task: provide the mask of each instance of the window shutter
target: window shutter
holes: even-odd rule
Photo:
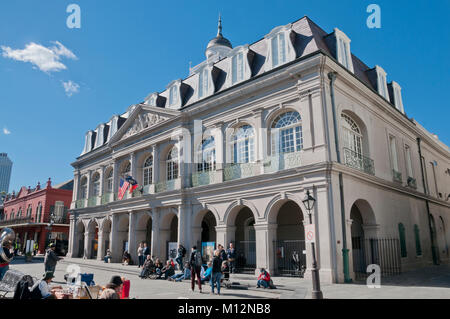
[[[405,232],[405,228],[403,224],[399,222],[398,226],[399,230],[400,242],[401,253],[401,257],[407,257],[406,241]]]

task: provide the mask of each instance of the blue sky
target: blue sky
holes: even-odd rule
[[[202,1],[84,0],[16,0],[0,2],[0,106],[0,152],[7,152],[14,163],[10,191],[17,190],[23,185],[34,187],[39,180],[43,185],[50,176],[56,184],[74,177],[70,164],[82,151],[85,132],[110,119],[113,114],[124,112],[132,104],[140,102],[150,93],[163,90],[170,81],[188,76],[189,62],[195,65],[203,61],[205,48],[209,40],[216,35],[218,12],[222,13],[224,35],[236,46],[257,41],[278,25],[284,25],[307,15],[327,32],[331,32],[335,26],[344,31],[351,39],[352,52],[369,66],[380,65],[388,72],[388,81],[395,80],[402,86],[403,99],[407,115],[414,118],[449,146],[450,142],[448,95],[450,79],[450,27],[448,23],[450,0],[423,1],[350,0],[334,1]],[[35,65],[5,56],[5,52],[16,52],[35,42],[34,49],[50,58],[51,63]],[[381,7],[382,29],[370,29],[366,27],[367,5],[375,3]],[[81,7],[81,29],[68,29],[66,8],[73,2]],[[66,92],[63,83],[74,90]]]

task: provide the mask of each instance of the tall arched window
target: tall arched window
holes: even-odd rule
[[[153,165],[153,156],[149,156],[144,163],[143,168],[143,184],[144,186],[152,184]]]
[[[302,127],[301,118],[299,113],[294,111],[290,111],[282,114],[275,119],[271,127],[272,154],[280,153],[284,153],[297,152],[301,150],[303,145]]]
[[[131,163],[128,161],[123,167],[121,172],[122,174],[122,176],[129,175],[130,175],[131,169]]]
[[[243,125],[237,129],[232,137],[232,145],[233,163],[246,163],[255,161],[254,138],[254,130],[252,126],[248,125]]]
[[[198,148],[197,153],[197,172],[205,172],[217,169],[216,168],[215,145],[215,140],[213,135],[202,141]]]
[[[88,178],[84,177],[81,179],[80,186],[80,194],[79,198],[82,199],[88,198],[87,197],[87,179]]]
[[[14,210],[12,210],[10,216],[11,221],[13,218],[14,220],[15,215],[14,217]]]
[[[405,228],[403,224],[399,222],[398,227],[399,231],[400,243],[401,257],[407,257],[406,239],[405,232]]]
[[[342,112],[341,117],[342,133],[342,137],[343,147],[349,149],[354,152],[357,156],[362,157],[363,153],[362,146],[362,136],[361,131],[359,127],[353,119]]]
[[[173,180],[178,178],[178,170],[179,156],[177,147],[173,147],[168,154],[166,162],[167,174],[167,180]]]
[[[92,187],[93,187],[92,191],[92,195],[95,196],[99,196],[100,194],[100,177],[99,173],[95,173],[92,178]]]
[[[36,210],[36,222],[41,222],[42,214],[42,206],[41,202],[39,202],[37,207]]]
[[[22,208],[19,208],[16,218],[22,218]]]
[[[417,224],[415,224],[414,227],[415,242],[416,248],[416,254],[417,256],[421,256],[422,254],[420,239],[420,235],[419,228]]]
[[[105,181],[106,183],[106,189],[108,193],[114,192],[113,191],[113,169],[111,169],[107,172]]]

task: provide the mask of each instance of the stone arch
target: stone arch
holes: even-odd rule
[[[135,232],[136,232],[136,240],[137,244],[141,243],[142,242],[146,243],[148,247],[152,247],[151,246],[153,223],[152,215],[147,212],[143,212],[145,213],[141,213],[137,220]]]
[[[87,233],[85,241],[85,253],[84,255],[86,258],[93,259],[97,258],[98,248],[99,225],[96,219],[95,218],[91,218],[85,222]]]
[[[282,205],[288,201],[292,201],[296,203],[299,207],[301,209],[302,202],[301,198],[294,194],[290,193],[281,193],[276,195],[275,195],[268,203],[264,212],[264,217],[263,215],[264,220],[271,224],[277,223],[276,222],[277,214]]]
[[[178,242],[178,212],[175,208],[169,207],[165,212],[160,218],[159,241],[159,251],[163,259],[167,259],[169,257],[168,254],[169,242]]]
[[[233,225],[235,220],[236,216],[242,208],[247,207],[251,210],[256,221],[260,216],[259,212],[255,205],[250,201],[248,200],[243,199],[241,200],[237,200],[232,202],[227,208],[223,217],[223,218],[222,222],[226,224],[227,225]]]

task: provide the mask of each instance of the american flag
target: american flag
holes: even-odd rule
[[[120,181],[120,185],[118,195],[119,200],[123,200],[122,199],[127,189],[130,184],[129,182],[124,180],[121,177]]]

